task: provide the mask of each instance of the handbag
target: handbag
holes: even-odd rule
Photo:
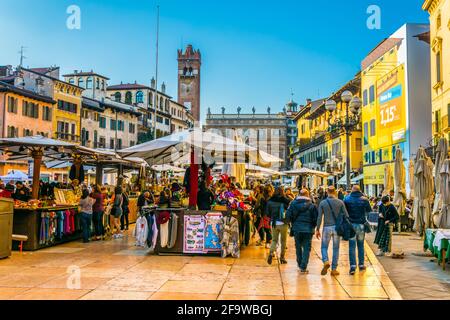
[[[370,224],[367,220],[367,218],[364,224],[364,232],[366,233],[370,233],[372,232],[372,228]]]
[[[328,198],[327,197],[326,201],[334,217],[336,222],[336,226],[335,226],[337,234],[342,237],[343,241],[347,241],[352,238],[356,235],[356,233],[353,226],[348,219],[343,213],[338,216],[337,217],[330,203]]]

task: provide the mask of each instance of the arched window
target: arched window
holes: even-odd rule
[[[105,90],[105,80],[102,80],[102,90]]]
[[[78,80],[78,86],[84,88],[84,80],[81,76]]]
[[[70,78],[69,81],[70,84],[75,84],[74,78]]]
[[[128,91],[127,93],[126,91],[125,99],[125,103],[128,104],[132,104],[132,93]]]
[[[117,102],[121,102],[121,97],[122,97],[120,92],[116,92],[114,96],[115,97],[115,101]]]
[[[149,94],[149,105],[152,106],[153,106],[154,101],[153,100],[153,94],[151,91]]]
[[[163,110],[164,106],[163,98],[161,96],[160,98],[160,105],[159,106],[161,110]]]
[[[92,89],[93,87],[93,79],[92,77],[88,77],[86,83],[86,89]]]
[[[97,77],[96,84],[96,89],[100,89],[100,81]]]
[[[136,103],[143,103],[144,101],[144,95],[142,91],[138,91],[136,94]]]
[[[169,99],[166,99],[165,106],[166,112],[168,112],[169,114],[170,110],[169,103]]]

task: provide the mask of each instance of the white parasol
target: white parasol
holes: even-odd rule
[[[441,167],[440,174],[440,179],[441,181],[440,186],[440,190],[442,205],[440,216],[440,218],[437,224],[437,227],[443,229],[450,229],[450,159],[445,159]]]
[[[391,165],[389,163],[385,165],[384,172],[384,189],[382,194],[385,196],[390,194],[390,191],[394,189],[394,180]]]
[[[432,175],[432,167],[430,167],[430,159],[426,154],[424,148],[420,147],[418,150],[414,167],[414,183],[415,197],[413,209],[413,215],[415,219],[414,229],[421,235],[423,235],[426,229],[432,227],[430,200],[433,194]]]

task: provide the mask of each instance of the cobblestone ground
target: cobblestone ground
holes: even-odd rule
[[[15,251],[10,259],[0,260],[0,299],[61,299],[65,300],[80,299],[108,300],[115,299],[161,300],[166,299],[195,300],[225,300],[229,299],[248,300],[275,300],[370,299],[402,299],[397,290],[371,250],[367,247],[368,268],[366,272],[348,276],[348,261],[347,244],[342,245],[340,266],[341,275],[336,277],[320,276],[322,265],[320,258],[320,242],[314,240],[308,276],[300,274],[296,266],[294,244],[290,238],[287,260],[288,265],[279,265],[276,259],[271,267],[266,263],[267,253],[266,249],[252,245],[242,250],[240,259],[212,257],[148,256],[146,251],[135,247],[131,236],[124,239],[86,244],[75,242],[36,252],[20,254]],[[77,272],[81,275],[80,282],[75,281]],[[71,270],[75,270],[74,275],[69,274]]]
[[[445,272],[437,263],[437,259],[432,257],[415,256],[413,253],[423,253],[423,241],[418,239],[416,235],[412,233],[405,233],[401,235],[394,235],[393,240],[393,251],[402,250],[406,256],[404,260],[397,260],[387,257],[377,257],[384,267],[390,278],[397,288],[403,298],[410,300],[428,300],[426,299],[450,300],[450,265],[448,264]],[[377,247],[373,243],[374,234],[370,234],[367,240],[375,253]]]

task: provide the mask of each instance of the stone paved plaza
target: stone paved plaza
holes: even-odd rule
[[[279,265],[276,259],[271,267],[266,262],[268,250],[252,245],[242,250],[240,259],[214,257],[150,256],[143,250],[135,248],[133,237],[129,236],[121,240],[115,240],[85,244],[74,242],[32,253],[28,252],[21,254],[15,251],[10,259],[0,260],[0,299],[57,299],[70,300],[74,299],[105,300],[117,299],[158,300],[228,300],[344,300],[359,299],[371,300],[401,299],[400,295],[385,271],[367,245],[368,270],[363,273],[357,272],[355,276],[348,275],[348,245],[344,242],[341,250],[340,269],[341,275],[336,277],[320,275],[322,264],[320,257],[320,242],[314,239],[308,275],[301,275],[296,266],[294,242],[290,240],[288,247],[288,265]],[[78,287],[74,287],[74,276],[69,274],[71,270],[78,270],[81,277]]]

